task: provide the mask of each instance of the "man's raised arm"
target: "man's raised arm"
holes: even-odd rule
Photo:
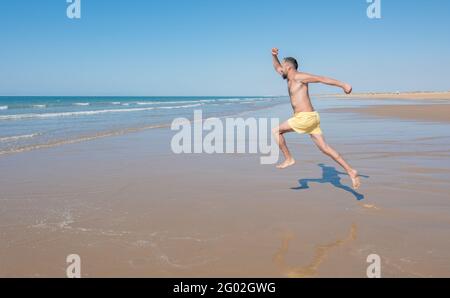
[[[352,91],[352,86],[349,84],[330,78],[327,77],[314,75],[306,73],[298,73],[296,78],[304,83],[320,83],[324,84],[338,87],[343,89],[346,94],[350,94]]]
[[[279,62],[278,56],[279,50],[277,48],[273,48],[272,51],[273,61],[273,65],[277,73],[280,73],[278,74],[282,75],[282,67],[280,61]]]

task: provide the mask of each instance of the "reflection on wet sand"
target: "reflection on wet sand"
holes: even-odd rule
[[[337,240],[329,244],[321,245],[316,246],[314,255],[313,259],[307,266],[293,267],[286,263],[285,258],[287,254],[289,249],[289,245],[290,241],[294,238],[294,234],[290,233],[284,236],[281,247],[274,256],[273,260],[280,269],[285,276],[294,278],[313,277],[317,276],[319,267],[327,257],[329,255],[330,251],[345,244],[346,243],[355,240],[357,236],[357,228],[356,224],[353,224],[350,229],[348,236],[345,239]]]
[[[361,203],[359,204],[358,205],[365,209],[369,209],[377,211],[379,211],[382,209],[374,204],[363,204]]]

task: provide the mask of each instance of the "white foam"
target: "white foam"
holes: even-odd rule
[[[44,113],[40,114],[34,113],[25,114],[5,115],[0,115],[0,120],[18,120],[25,119],[48,118],[62,117],[79,116],[83,116],[103,114],[110,113],[117,113],[132,112],[147,111],[157,109],[176,109],[187,108],[199,106],[203,104],[195,104],[191,105],[172,106],[162,107],[153,107],[139,108],[117,109],[96,110],[86,111],[67,112],[55,113]]]
[[[46,105],[44,104],[37,104],[32,106],[34,108],[46,108]]]
[[[214,100],[190,100],[186,101],[157,101],[141,102],[137,102],[134,104],[141,105],[149,105],[168,104],[192,104],[204,102],[212,101]]]
[[[204,104],[198,103],[200,104],[185,105],[177,106],[157,107],[157,109],[176,109],[187,108],[201,106]]]
[[[161,102],[137,102],[134,104],[139,105],[151,105],[158,104]]]
[[[145,101],[135,102],[136,105],[148,105],[169,104],[189,104],[204,103],[231,102],[252,101],[252,102],[257,101],[263,101],[271,98],[262,98],[264,97],[256,98],[243,97],[241,98],[229,98],[207,99],[190,100],[180,101]]]
[[[0,138],[0,142],[9,142],[16,141],[22,139],[27,139],[32,138],[39,135],[40,134],[37,133],[33,134],[21,135],[5,137]]]
[[[255,98],[243,97],[241,98],[223,98],[207,100],[201,100],[198,102],[208,102],[223,103],[223,102],[232,104],[233,103],[249,102],[264,101],[269,100],[272,98],[267,98],[261,97]]]
[[[120,102],[113,102],[110,104],[115,105],[119,105],[122,103]]]
[[[7,110],[8,108],[8,106],[0,106],[0,110]]]
[[[155,108],[131,108],[129,109],[117,109],[99,110],[83,111],[71,112],[51,113],[47,113],[37,114],[33,113],[27,114],[5,115],[0,116],[0,120],[18,120],[22,119],[45,118],[63,117],[74,116],[82,116],[102,114],[109,113],[133,112],[140,111],[152,110]]]
[[[84,103],[75,103],[72,105],[79,106],[89,106],[90,104],[91,103],[86,103],[82,102]]]

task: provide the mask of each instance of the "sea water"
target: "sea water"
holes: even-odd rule
[[[286,98],[276,97],[0,97],[0,154],[28,151],[36,148],[56,146],[60,144],[78,142],[149,128],[167,126],[176,118],[181,117],[192,118],[194,110],[201,109],[206,117],[218,117],[238,114],[243,112],[272,106],[286,101]]]

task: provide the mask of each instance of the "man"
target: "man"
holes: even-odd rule
[[[320,127],[320,117],[311,104],[308,87],[309,83],[321,83],[342,88],[346,94],[352,93],[352,86],[348,84],[329,78],[310,74],[298,71],[298,64],[296,59],[290,57],[283,59],[281,64],[278,58],[278,48],[272,49],[273,63],[275,70],[287,81],[289,94],[294,112],[294,117],[293,117],[273,130],[276,140],[285,158],[284,162],[276,167],[280,169],[284,169],[295,164],[295,161],[288,148],[284,137],[284,133],[295,132],[302,134],[309,134],[314,142],[321,151],[342,166],[351,178],[354,189],[358,189],[360,185],[359,173],[349,165],[339,153],[326,143]]]

